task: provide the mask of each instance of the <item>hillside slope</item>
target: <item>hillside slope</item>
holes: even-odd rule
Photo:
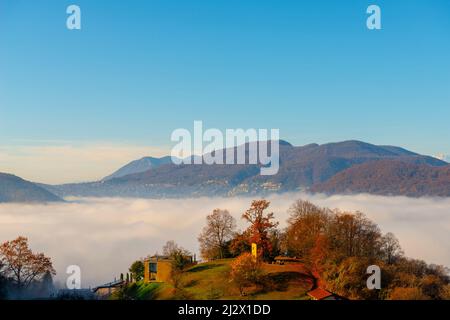
[[[22,179],[16,176],[9,174],[4,173],[0,173],[0,203],[11,202],[27,203],[32,202],[53,202],[61,201],[63,200],[50,192],[39,186],[31,182]]]
[[[249,300],[302,300],[309,299],[306,293],[313,288],[314,280],[302,264],[292,265],[263,264],[264,276],[264,282],[267,283],[266,288],[255,288],[249,287],[244,290],[247,295],[241,296],[238,289],[230,281],[229,273],[231,269],[230,264],[234,259],[223,259],[199,264],[188,269],[183,273],[180,281],[181,285],[179,290],[175,290],[170,283],[147,283],[140,282],[132,284],[127,289],[128,298],[139,300],[164,300],[177,299],[200,300],[215,300],[219,299],[236,300],[242,299]],[[111,299],[118,299],[117,295],[113,295]]]
[[[162,158],[146,157],[142,158],[138,160],[133,161],[120,168],[116,171],[110,175],[102,179],[103,181],[121,177],[132,174],[141,173],[153,169],[155,169],[162,165],[167,164],[171,162],[171,156],[167,156]]]
[[[344,194],[367,193],[381,195],[401,195],[413,197],[426,196],[433,196],[450,197],[450,165],[442,167],[434,167],[423,164],[407,163],[399,161],[385,160],[380,160],[355,166],[339,173],[327,181],[316,185],[311,188],[311,192],[317,192],[329,194]]]

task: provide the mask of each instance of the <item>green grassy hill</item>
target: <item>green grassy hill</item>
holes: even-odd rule
[[[147,284],[140,282],[130,285],[124,290],[127,294],[124,298],[145,300],[152,299],[190,299],[194,300],[239,299],[295,300],[300,299],[310,299],[306,294],[313,286],[314,280],[304,266],[300,264],[284,265],[264,264],[264,288],[246,288],[245,292],[245,296],[241,296],[238,289],[230,282],[230,264],[234,259],[225,259],[206,263],[202,263],[189,268],[182,274],[180,287],[177,291],[171,283],[151,283]],[[114,298],[121,298],[116,295]]]

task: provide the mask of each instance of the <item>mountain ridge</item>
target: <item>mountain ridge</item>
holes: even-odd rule
[[[148,170],[154,169],[160,166],[171,162],[171,157],[169,156],[159,158],[151,157],[144,157],[140,159],[132,161],[128,163],[111,174],[101,179],[103,181],[110,180],[114,178],[117,178],[131,174],[139,173],[144,172]]]
[[[59,197],[42,187],[36,184],[29,181],[23,179],[12,174],[4,173],[0,173],[0,203],[35,203],[58,202],[64,201]]]
[[[311,192],[330,194],[351,194],[366,193],[380,195],[400,195],[412,197],[427,196],[450,197],[450,165],[439,167],[433,167],[423,164],[407,163],[395,160],[379,160],[354,166],[339,173],[325,182],[316,185],[311,188]]]
[[[252,195],[278,192],[315,190],[314,186],[325,182],[337,174],[355,166],[378,160],[396,160],[407,164],[424,165],[431,167],[442,167],[449,164],[431,156],[424,156],[402,148],[393,146],[379,146],[356,140],[321,144],[310,144],[303,146],[294,146],[286,142],[280,143],[280,169],[277,175],[271,176],[259,176],[260,166],[251,164],[239,165],[176,165],[170,162],[142,172],[137,172],[105,180],[82,184],[68,184],[56,186],[43,186],[49,191],[62,197],[69,196],[130,197],[159,198],[213,196]]]

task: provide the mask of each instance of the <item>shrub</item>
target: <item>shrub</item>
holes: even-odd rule
[[[262,274],[262,267],[260,261],[256,259],[249,253],[245,253],[234,260],[231,266],[231,280],[238,288],[241,295],[244,295],[244,291],[245,287],[261,284]]]
[[[389,300],[429,300],[429,297],[423,294],[421,290],[418,288],[401,288],[397,287],[392,290],[389,296]]]

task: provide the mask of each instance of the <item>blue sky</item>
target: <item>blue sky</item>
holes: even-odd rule
[[[347,0],[343,1],[163,0],[102,1],[86,0],[0,0],[0,144],[10,156],[0,155],[0,165],[11,171],[24,172],[20,164],[31,160],[23,156],[19,162],[16,154],[31,155],[31,151],[11,151],[12,147],[69,146],[86,153],[89,148],[120,145],[138,149],[127,156],[140,155],[144,146],[149,146],[148,152],[162,153],[171,147],[170,134],[176,128],[192,128],[194,120],[203,120],[205,127],[226,128],[280,128],[281,137],[295,144],[318,143],[354,139],[380,144],[399,145],[425,154],[450,153],[450,4],[449,0],[379,1]],[[71,4],[80,5],[82,13],[82,31],[69,31],[66,27],[66,7]],[[380,5],[382,12],[382,30],[372,32],[366,28],[366,8],[371,4]],[[40,173],[32,179],[51,180],[48,173]]]

